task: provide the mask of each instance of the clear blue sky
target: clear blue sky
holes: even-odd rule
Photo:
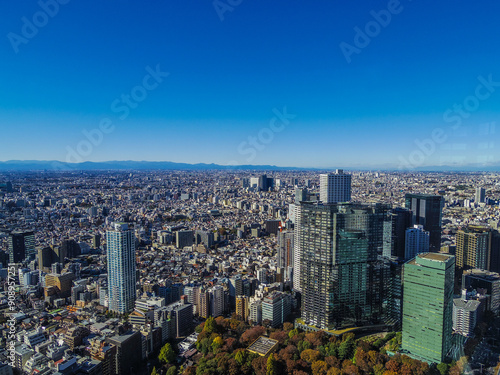
[[[404,160],[413,166],[499,162],[500,158],[494,123],[499,117],[500,84],[485,86],[477,77],[500,83],[500,2],[490,2],[410,0],[392,1],[219,0],[214,1],[128,1],[60,0],[59,9],[47,8],[52,14],[45,16],[39,2],[8,0],[0,2],[0,121],[2,133],[0,160],[158,160],[194,163],[269,164],[304,167],[397,166]],[[103,134],[90,149],[82,131],[96,129],[103,120],[113,131]],[[145,80],[150,90],[141,88],[149,70],[158,68],[170,75]],[[125,103],[121,97],[131,93],[148,95],[143,101]],[[371,33],[370,40],[354,40],[359,29]],[[470,109],[466,111],[444,114],[457,103]],[[340,46],[358,48],[346,58]],[[286,108],[285,124],[275,117]],[[431,143],[422,141],[431,137],[434,130],[439,133]],[[372,11],[384,13],[377,22]],[[387,21],[388,8],[394,12]],[[56,0],[41,0],[50,4]],[[423,142],[420,150],[416,141]]]

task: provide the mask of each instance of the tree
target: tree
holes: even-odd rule
[[[288,336],[286,332],[281,330],[274,331],[276,332],[271,333],[269,337],[278,341],[283,346],[288,338]]]
[[[311,348],[311,343],[308,341],[301,340],[300,342],[299,340],[297,347],[300,353],[301,352],[305,350]]]
[[[254,357],[251,363],[251,366],[256,374],[259,375],[266,375],[267,369],[267,365],[266,358],[261,356],[257,355],[257,357]]]
[[[196,343],[197,350],[198,350],[204,354],[207,354],[211,343],[210,340],[210,338],[206,337]]]
[[[174,351],[170,343],[166,343],[161,349],[158,358],[162,363],[171,363],[175,361],[176,356]]]
[[[393,359],[392,359],[388,361],[385,366],[387,370],[396,373],[398,373],[399,369],[399,363],[397,362]]]
[[[445,363],[441,362],[441,363],[437,365],[437,369],[441,375],[446,375],[448,374],[449,366]]]
[[[215,320],[211,315],[210,318],[209,316],[205,322],[205,324],[203,330],[203,332],[205,332],[208,334],[210,334],[217,331],[219,329]]]
[[[177,370],[176,366],[171,366],[166,373],[166,375],[175,375],[177,374]]]
[[[277,373],[277,362],[275,358],[273,353],[271,353],[268,358],[266,367],[267,371],[266,370],[266,375],[276,375]]]
[[[151,375],[158,375],[156,368],[157,367],[153,367],[153,369],[151,373]]]
[[[238,365],[242,366],[246,361],[246,351],[244,350],[240,350],[236,352],[235,359]]]
[[[305,338],[305,339],[311,343],[313,347],[317,347],[326,343],[327,339],[326,333],[322,331],[316,331],[318,332],[314,332],[306,333]]]
[[[305,349],[301,354],[300,358],[305,361],[311,363],[312,363],[319,360],[321,356],[321,354],[319,351],[311,349]]]
[[[313,375],[326,375],[328,370],[328,366],[326,362],[321,360],[317,360],[319,361],[315,361],[311,366],[312,371]]]
[[[339,375],[341,374],[341,370],[338,368],[333,367],[329,369],[327,375]]]
[[[354,338],[348,337],[341,343],[338,349],[338,355],[339,359],[343,360],[352,358],[354,354],[355,344],[355,343],[353,339]]]
[[[195,332],[197,333],[201,333],[203,330],[204,323],[202,323],[198,325],[195,328]]]
[[[290,338],[291,338],[298,334],[299,333],[297,329],[292,329],[292,330],[288,332],[289,339]]]
[[[233,338],[234,337],[230,337],[225,340],[225,344],[223,348],[224,351],[231,352],[236,348],[238,343],[237,339]]]
[[[255,326],[255,327],[248,329],[241,335],[240,340],[243,344],[250,344],[263,334],[266,330],[264,327],[260,326]]]
[[[219,349],[221,348],[224,343],[224,341],[221,336],[216,336],[211,345],[212,351],[215,352]]]

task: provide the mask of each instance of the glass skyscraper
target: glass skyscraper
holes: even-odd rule
[[[302,291],[302,320],[304,324],[318,328],[329,330],[367,324],[380,323],[384,322],[384,296],[385,284],[390,278],[390,264],[379,259],[385,245],[390,245],[390,232],[384,231],[385,223],[390,220],[388,206],[378,204],[373,206],[352,204],[342,204],[320,205],[306,203],[301,205],[300,234],[301,247],[300,264],[300,283]]]
[[[135,251],[135,237],[132,229],[129,229],[127,224],[123,223],[115,223],[112,231],[108,230],[106,234],[107,248],[108,291],[109,301],[109,310],[122,314],[127,313],[133,310],[136,297],[136,274]]]
[[[8,240],[9,262],[12,263],[18,263],[23,262],[27,258],[32,258],[34,259],[37,254],[35,246],[35,237],[33,231],[15,231],[10,234]]]
[[[454,270],[455,272],[455,257],[451,255],[432,253],[422,253],[404,265],[403,296],[403,314],[402,347],[409,355],[417,359],[437,363],[443,362],[452,345]]]
[[[439,195],[417,194],[411,194],[409,193],[405,195],[405,208],[412,210],[412,225],[418,224],[423,225],[425,231],[429,231],[430,237],[430,250],[436,252],[440,250],[441,242],[442,210],[444,206],[444,198]]]

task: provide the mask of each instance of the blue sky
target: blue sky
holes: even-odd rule
[[[405,165],[412,167],[449,164],[494,163],[500,162],[495,123],[499,117],[500,85],[500,26],[495,16],[500,14],[500,3],[483,3],[477,7],[469,1],[371,1],[295,0],[145,1],[43,0],[39,2],[13,0],[0,2],[0,120],[3,141],[0,150],[0,160],[59,160],[63,161],[158,160],[228,164],[269,164],[304,167],[377,167]],[[356,51],[346,57],[340,45]],[[103,121],[107,124],[106,133],[98,128]],[[459,112],[455,104],[468,109]],[[94,135],[90,141],[83,131]],[[129,101],[121,95],[133,95]]]

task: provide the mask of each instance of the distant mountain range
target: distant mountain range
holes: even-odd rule
[[[24,161],[16,160],[9,160],[11,161],[0,162],[0,171],[29,171],[52,170],[68,171],[81,170],[89,171],[90,170],[235,170],[299,170],[303,168],[287,167],[281,167],[270,165],[244,165],[232,166],[213,164],[197,163],[199,164],[178,163],[166,161],[117,161],[95,162],[69,163],[57,161],[40,161],[28,160]]]
[[[166,161],[117,161],[95,162],[69,163],[57,161],[11,160],[10,161],[0,162],[0,171],[43,171],[41,170],[70,171],[115,170],[257,170],[261,171],[296,170],[327,170],[336,168],[310,168],[282,167],[271,165],[240,165],[230,166],[226,165],[198,163],[199,164],[178,163]],[[423,172],[427,171],[442,172],[477,172],[481,171],[490,172],[500,172],[500,166],[496,165],[490,165],[471,164],[459,166],[427,166],[415,168],[409,171]],[[345,167],[342,169],[349,170],[398,171],[397,167],[389,165],[384,165],[377,167]]]

